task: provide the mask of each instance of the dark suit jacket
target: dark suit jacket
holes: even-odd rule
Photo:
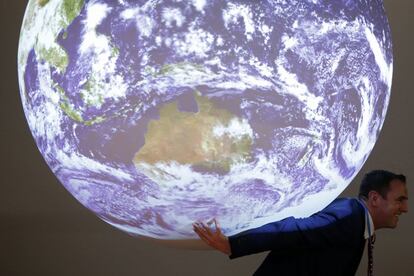
[[[297,219],[291,217],[234,235],[229,238],[232,253],[230,258],[234,258],[255,253],[272,250],[254,275],[275,275],[282,276],[307,275],[328,276],[355,275],[363,253],[365,242],[364,236],[365,224],[365,209],[357,199],[337,199],[321,211],[307,218]]]

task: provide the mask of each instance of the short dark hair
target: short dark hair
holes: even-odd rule
[[[390,187],[390,182],[397,179],[406,184],[406,177],[401,174],[397,174],[384,170],[373,170],[365,175],[361,183],[359,193],[359,197],[368,198],[369,191],[375,191],[379,193],[385,199]]]

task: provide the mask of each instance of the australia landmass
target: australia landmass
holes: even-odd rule
[[[233,164],[237,163],[246,162],[250,159],[253,140],[253,132],[247,121],[238,117],[227,110],[216,106],[208,97],[202,96],[197,92],[193,94],[199,109],[197,112],[184,112],[179,110],[176,102],[172,102],[164,105],[159,111],[160,115],[159,119],[150,121],[148,125],[148,129],[145,137],[145,143],[135,155],[133,161],[139,171],[148,170],[148,164],[150,166],[162,163],[167,165],[173,162],[183,165],[189,165],[209,171],[225,173],[229,172]]]

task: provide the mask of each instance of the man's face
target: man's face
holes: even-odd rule
[[[377,202],[378,220],[379,228],[395,228],[398,223],[399,215],[408,212],[408,193],[407,188],[405,183],[399,180],[394,180],[390,182],[390,188],[385,198],[379,195]]]

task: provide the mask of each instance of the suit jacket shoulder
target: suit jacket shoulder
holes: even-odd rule
[[[243,232],[233,236],[229,237],[232,253],[231,258],[270,250],[274,250],[313,249],[320,249],[334,246],[338,247],[349,247],[360,243],[360,237],[363,237],[363,233],[365,225],[364,209],[357,199],[351,198],[341,198],[334,201],[322,210],[307,218],[297,218],[289,217],[283,220],[267,224],[260,227]]]

